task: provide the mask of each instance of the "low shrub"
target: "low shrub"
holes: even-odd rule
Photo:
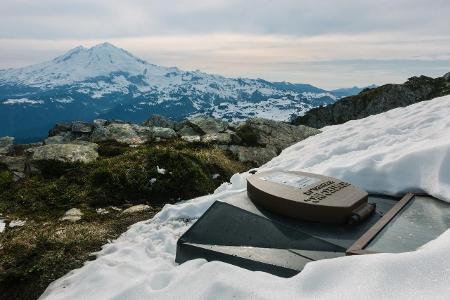
[[[113,157],[121,155],[125,153],[129,148],[129,146],[115,141],[106,141],[108,142],[99,143],[98,152],[100,156],[107,157]]]
[[[180,199],[188,199],[213,192],[223,181],[227,181],[232,174],[246,170],[247,166],[228,157],[225,152],[213,146],[204,145],[196,145],[180,142],[173,142],[164,144],[143,145],[136,148],[126,148],[123,153],[109,157],[100,157],[97,161],[88,164],[78,163],[65,163],[54,161],[42,161],[36,162],[42,174],[29,177],[12,184],[9,170],[1,173],[0,184],[5,187],[0,190],[0,210],[10,213],[41,215],[45,217],[50,215],[59,216],[66,210],[84,205],[98,207],[102,206],[146,203],[156,205],[175,202]],[[157,166],[166,170],[165,175],[157,172]],[[120,149],[121,145],[116,145]]]
[[[2,170],[1,172],[0,170],[0,190],[4,190],[6,189],[12,184],[13,180],[13,175],[10,171],[6,170]]]
[[[64,162],[53,160],[40,160],[34,162],[35,166],[40,170],[42,176],[47,179],[57,178],[70,173],[75,173],[73,174],[79,173],[83,166],[81,163],[74,163]]]
[[[242,144],[248,146],[257,146],[258,144],[258,135],[255,133],[253,128],[247,124],[243,124],[237,128],[236,133],[242,140]]]

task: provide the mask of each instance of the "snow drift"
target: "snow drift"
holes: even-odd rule
[[[207,262],[201,259],[193,260],[178,266],[174,262],[176,241],[213,202],[235,193],[245,190],[245,174],[237,174],[232,177],[230,184],[224,184],[213,194],[175,205],[168,205],[151,220],[135,224],[117,240],[104,246],[95,261],[88,262],[81,269],[75,270],[50,285],[41,299],[140,299],[147,298],[170,299],[217,299],[242,298],[281,299],[334,299],[338,298],[361,299],[446,299],[450,293],[450,230],[416,251],[397,254],[379,254],[338,258],[309,263],[301,274],[289,279],[285,279],[261,272],[253,272],[220,262]],[[450,202],[450,122],[447,117],[450,113],[450,95],[341,125],[324,128],[322,133],[290,147],[261,169],[276,169],[301,170],[326,174],[352,182],[373,193],[401,194],[407,191],[423,191]]]
[[[425,101],[405,108],[397,108],[381,114],[372,116],[359,120],[351,121],[341,125],[326,127],[322,129],[323,133],[312,137],[288,148],[277,157],[261,168],[263,169],[303,170],[335,177],[348,181],[372,193],[378,193],[392,195],[402,195],[408,192],[425,192],[450,203],[450,119],[448,118],[450,110],[450,95],[429,101]]]

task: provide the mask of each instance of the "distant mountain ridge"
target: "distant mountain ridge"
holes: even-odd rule
[[[293,120],[292,124],[299,125],[304,125],[316,128],[344,123],[348,121],[364,118],[368,116],[384,112],[394,108],[407,106],[414,103],[433,99],[434,98],[450,94],[450,72],[441,77],[434,78],[423,76],[409,78],[404,84],[388,84],[378,87],[365,89],[356,95],[343,98],[331,105],[314,108]]]
[[[24,68],[0,70],[0,136],[11,135],[19,138],[43,137],[46,133],[46,128],[57,122],[76,120],[90,121],[96,118],[119,119],[136,122],[143,121],[153,114],[159,114],[176,119],[203,114],[209,115],[229,121],[238,121],[257,116],[278,120],[288,120],[291,115],[299,115],[314,107],[334,103],[340,96],[311,85],[282,82],[271,82],[260,79],[230,78],[196,71],[183,71],[176,67],[163,67],[148,63],[126,51],[108,43],[103,43],[90,48],[77,47],[50,61]]]
[[[362,91],[366,89],[370,89],[378,87],[377,86],[373,84],[366,87],[361,88],[356,86],[349,88],[343,88],[332,90],[331,93],[338,97],[345,97],[359,94]]]

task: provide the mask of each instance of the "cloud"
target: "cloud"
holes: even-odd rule
[[[270,80],[287,80],[297,82],[310,82],[326,87],[340,86],[403,81],[409,76],[420,74],[439,75],[446,69],[450,70],[450,27],[447,22],[450,11],[450,0],[384,0],[372,1],[350,0],[240,0],[127,0],[74,0],[70,1],[48,0],[2,0],[0,15],[0,67],[16,67],[51,59],[80,44],[91,46],[102,41],[109,41],[155,64],[179,67],[185,69],[196,69],[231,76],[261,77]]]
[[[63,1],[57,0],[3,0],[0,15],[0,38],[84,38],[112,38],[149,35],[178,34],[236,33],[245,34],[284,34],[298,36],[394,31],[416,33],[450,34],[447,18],[450,11],[450,2],[445,0],[426,1],[422,0],[382,0],[372,1],[350,0],[278,0],[169,0],[165,1],[155,0],[98,0],[94,1],[82,0]]]

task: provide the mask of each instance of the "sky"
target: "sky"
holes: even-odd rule
[[[79,45],[87,47],[106,41],[124,49],[152,63],[165,66],[176,66],[185,70],[197,70],[233,77],[263,78],[267,80],[306,83],[329,89],[344,87],[403,82],[409,77],[422,74],[435,77],[440,76],[450,71],[450,0],[271,0],[107,0],[0,0],[0,69],[20,67],[49,60]]]

